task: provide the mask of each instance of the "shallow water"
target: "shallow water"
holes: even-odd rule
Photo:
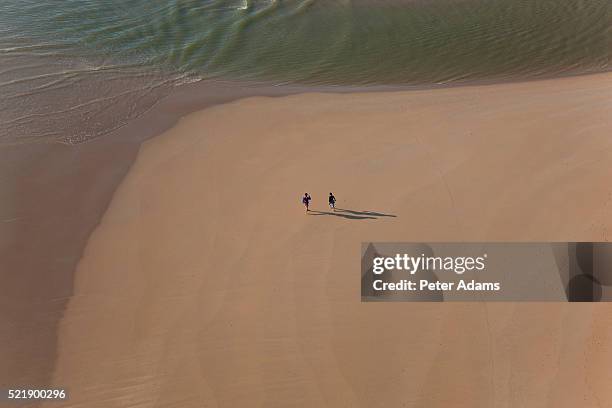
[[[172,90],[175,85],[199,79],[216,78],[333,85],[361,85],[384,84],[422,85],[534,78],[607,71],[612,53],[612,3],[608,0],[357,0],[230,0],[220,1],[182,0],[4,0],[0,6],[0,142],[51,140],[82,141],[106,132],[136,116]]]

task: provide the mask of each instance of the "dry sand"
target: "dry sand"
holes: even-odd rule
[[[307,94],[275,98],[249,98],[189,115],[164,134],[143,144],[133,167],[119,188],[100,224],[90,238],[77,269],[73,295],[60,326],[59,355],[52,383],[69,388],[73,407],[476,407],[603,407],[612,404],[612,304],[359,303],[361,241],[500,240],[607,240],[612,230],[612,76],[607,74],[536,82],[423,91],[356,94]],[[339,198],[338,207],[355,211],[327,214],[326,197],[330,190]],[[313,196],[313,214],[306,214],[299,199],[306,190]],[[366,210],[396,217],[355,214]]]

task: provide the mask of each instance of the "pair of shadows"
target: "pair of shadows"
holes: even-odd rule
[[[357,211],[345,209],[336,208],[335,211],[317,211],[315,210],[309,211],[309,215],[326,215],[339,217],[343,218],[356,220],[371,219],[377,219],[380,217],[398,217],[395,215],[382,213],[369,211]]]

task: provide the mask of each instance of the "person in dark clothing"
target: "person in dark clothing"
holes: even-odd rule
[[[312,198],[311,197],[308,193],[305,193],[304,198],[303,196],[302,201],[306,208],[306,211],[309,211],[309,204]]]
[[[336,199],[332,193],[330,191],[329,196],[329,200],[328,198],[330,208],[334,210],[335,210],[335,207]]]

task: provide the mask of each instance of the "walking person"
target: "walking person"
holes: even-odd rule
[[[334,195],[330,192],[329,195],[329,200],[328,198],[330,208],[334,210],[335,212],[335,207],[336,199]]]
[[[312,198],[311,197],[308,193],[305,193],[304,197],[302,198],[302,202],[305,206],[306,207],[306,211],[309,211],[309,204]]]

